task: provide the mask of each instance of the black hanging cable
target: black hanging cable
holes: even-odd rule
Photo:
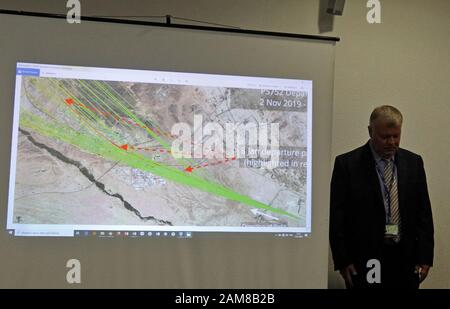
[[[199,23],[210,25],[218,26],[222,27],[238,29],[243,29],[240,27],[234,26],[222,24],[209,22],[198,20],[190,19],[181,17],[171,16],[175,19],[186,21],[194,22]]]
[[[193,22],[201,24],[218,26],[226,28],[242,29],[241,27],[223,24],[215,23],[207,21],[192,19],[181,17],[169,15],[156,15],[152,16],[148,15],[88,15],[85,17],[104,18],[143,18],[148,19],[155,18],[166,19],[166,23],[169,24],[171,23],[171,19],[176,20],[186,21]],[[169,18],[169,23],[168,21]]]
[[[86,15],[86,17],[101,18],[161,18],[161,19],[166,17],[168,15],[156,15],[152,16],[148,15]]]

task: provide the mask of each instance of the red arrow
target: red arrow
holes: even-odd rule
[[[184,169],[187,173],[188,171],[190,174],[193,170],[194,169],[190,166]]]
[[[65,102],[68,103],[66,104],[70,106],[73,105],[74,102],[72,98],[68,98],[66,100],[65,98]]]
[[[123,144],[125,145],[120,146],[121,149],[128,150],[128,146],[129,148],[128,144]]]

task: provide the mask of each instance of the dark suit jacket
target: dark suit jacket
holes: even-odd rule
[[[334,263],[335,270],[341,269],[352,263],[361,267],[366,267],[367,261],[374,258],[380,259],[382,253],[385,227],[385,210],[380,186],[375,167],[375,161],[371,152],[370,146],[368,142],[364,146],[336,157],[331,183],[330,212],[330,242]],[[418,155],[400,148],[395,157],[397,168],[400,217],[402,226],[401,240],[399,244],[405,267],[412,267],[416,264],[433,265],[434,233],[432,215],[425,174],[422,158]]]

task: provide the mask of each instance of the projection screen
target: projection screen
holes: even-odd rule
[[[2,134],[4,145],[1,149],[1,221],[6,230],[1,237],[2,287],[68,287],[66,261],[79,259],[83,272],[82,287],[219,288],[294,288],[327,286],[328,193],[334,44],[329,42],[82,21],[79,25],[46,18],[2,15],[0,21],[1,70]]]

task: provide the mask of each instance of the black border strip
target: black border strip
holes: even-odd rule
[[[333,37],[314,35],[279,32],[264,31],[256,30],[251,30],[231,28],[214,27],[183,24],[174,24],[169,22],[165,23],[134,20],[110,18],[98,17],[81,16],[79,20],[86,21],[113,23],[137,25],[172,28],[197,30],[204,31],[209,31],[233,33],[244,34],[268,36],[290,38],[291,38],[337,42],[341,41],[339,37]],[[38,12],[20,11],[0,9],[0,14],[16,15],[62,19],[66,19],[67,16],[63,14],[45,13]]]

